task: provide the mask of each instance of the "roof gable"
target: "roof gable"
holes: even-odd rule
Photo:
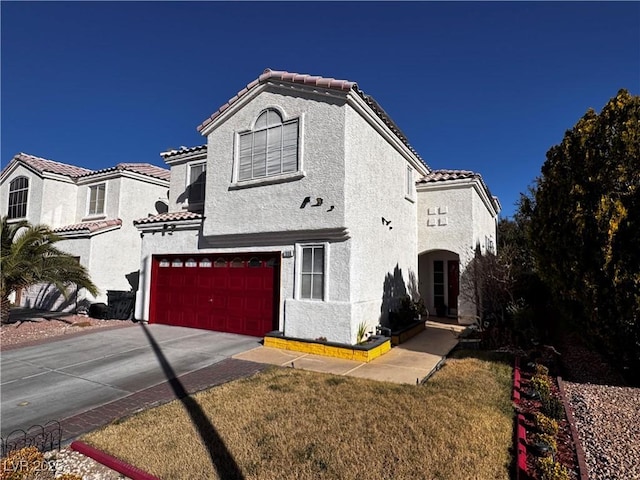
[[[469,170],[458,170],[441,169],[437,170],[434,170],[416,182],[419,185],[435,184],[449,182],[454,182],[460,180],[476,180],[486,194],[488,200],[498,214],[501,209],[501,205],[498,198],[492,195],[491,192],[480,174]]]
[[[18,153],[2,171],[2,177],[4,178],[7,172],[12,171],[18,163],[41,175],[45,173],[49,173],[66,177],[75,182],[79,179],[85,179],[93,175],[114,172],[128,171],[162,180],[167,182],[170,181],[170,170],[147,163],[120,163],[115,166],[99,170],[93,170],[47,159],[23,153]]]
[[[96,174],[108,173],[109,172],[128,171],[168,181],[170,180],[170,171],[166,169],[147,163],[120,163],[115,166],[96,171],[92,171],[80,176],[87,177]]]
[[[268,82],[274,81],[344,92],[353,92],[362,98],[371,111],[380,118],[383,122],[421,162],[426,165],[426,163],[409,143],[407,138],[391,118],[373,98],[359,89],[356,82],[312,75],[273,70],[267,68],[259,77],[247,85],[218,109],[208,118],[198,126],[197,130],[201,133],[217,118],[224,112],[251,91]]]
[[[7,170],[17,163],[21,163],[28,167],[32,170],[40,174],[47,172],[68,177],[74,179],[84,175],[93,173],[93,171],[85,168],[67,164],[43,158],[23,153],[18,153],[5,168],[2,173],[4,174]]]

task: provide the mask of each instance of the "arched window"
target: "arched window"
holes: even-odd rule
[[[266,109],[256,120],[252,131],[239,134],[238,159],[238,180],[241,181],[277,175],[285,173],[298,171],[298,118],[284,122],[279,112],[273,109]]]
[[[29,186],[29,181],[27,177],[21,176],[11,181],[10,184],[8,202],[8,218],[13,219],[26,217],[27,209],[28,192]]]

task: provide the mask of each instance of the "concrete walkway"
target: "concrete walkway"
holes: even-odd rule
[[[261,363],[297,368],[314,371],[403,384],[413,384],[420,383],[436,369],[441,361],[458,343],[458,336],[466,327],[461,325],[427,321],[425,331],[381,356],[368,363],[277,349],[261,346],[235,355],[231,358]]]

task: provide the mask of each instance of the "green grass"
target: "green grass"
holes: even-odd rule
[[[513,415],[510,399],[511,369],[510,364],[495,360],[468,357],[452,359],[423,386],[399,385],[291,369],[273,368],[250,378],[237,381],[194,395],[193,399],[204,412],[224,443],[224,448],[236,461],[245,479],[420,479],[457,480],[508,479]],[[218,479],[207,450],[182,403],[177,401],[142,413],[85,436],[84,441],[163,479]]]

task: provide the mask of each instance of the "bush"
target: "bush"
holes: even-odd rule
[[[0,480],[30,480],[35,479],[42,480],[54,478],[54,473],[50,468],[49,463],[45,460],[43,455],[36,447],[32,446],[13,451],[2,460],[0,467]]]
[[[553,454],[557,453],[557,445],[555,437],[551,435],[544,433],[534,434],[533,439],[534,443],[543,443],[549,445],[550,448]]]
[[[539,393],[542,400],[549,399],[550,395],[550,383],[547,377],[542,375],[537,374],[532,377],[531,382],[534,389]]]
[[[535,367],[535,374],[538,375],[543,376],[547,376],[549,373],[549,369],[545,366],[541,364],[536,364]]]
[[[556,397],[541,397],[542,404],[541,406],[543,413],[549,417],[557,420],[561,420],[564,418],[565,412],[563,403]]]
[[[570,480],[568,469],[562,465],[558,462],[554,461],[552,457],[544,457],[538,459],[537,464],[538,470],[542,479],[545,480]]]
[[[391,329],[394,330],[403,328],[412,324],[415,320],[420,318],[421,315],[425,315],[427,312],[426,308],[422,299],[415,301],[407,294],[400,299],[400,305],[397,311],[390,312],[389,320]]]
[[[553,419],[548,417],[542,413],[538,412],[534,412],[534,423],[537,429],[542,433],[554,436],[558,435],[558,425],[557,421]]]

